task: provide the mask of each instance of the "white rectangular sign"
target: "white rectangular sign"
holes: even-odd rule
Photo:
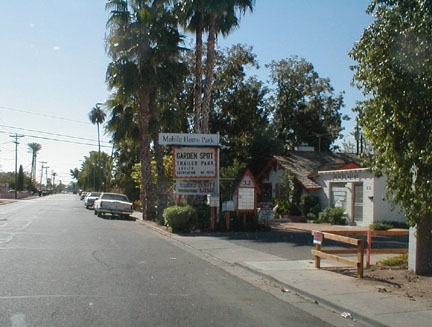
[[[174,147],[173,150],[174,174],[173,172],[174,179],[213,179],[217,178],[217,148],[184,147]]]
[[[210,194],[215,192],[215,188],[216,182],[213,180],[208,181],[204,180],[176,180],[176,193],[180,195],[205,195]]]
[[[162,145],[187,146],[219,146],[219,134],[197,134],[175,133],[159,133],[159,144]]]
[[[255,189],[253,188],[239,188],[238,191],[238,210],[255,210]]]

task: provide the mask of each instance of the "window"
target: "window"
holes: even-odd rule
[[[354,186],[354,210],[353,215],[354,221],[363,221],[363,183],[355,183]]]

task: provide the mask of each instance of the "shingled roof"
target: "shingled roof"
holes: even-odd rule
[[[282,170],[289,170],[302,185],[307,190],[317,190],[322,188],[314,179],[318,174],[318,171],[324,171],[337,170],[351,168],[360,168],[360,162],[358,156],[346,154],[327,152],[290,151],[287,151],[284,156],[274,156],[263,170],[257,177],[258,182],[267,176],[272,169],[275,170],[277,164]]]

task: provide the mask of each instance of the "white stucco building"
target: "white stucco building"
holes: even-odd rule
[[[302,189],[302,193],[316,196],[319,200],[322,209],[329,207],[344,207],[348,221],[352,225],[366,226],[379,221],[391,221],[406,222],[405,216],[397,210],[392,211],[389,202],[384,199],[386,184],[386,179],[376,177],[369,169],[360,167],[357,156],[343,154],[296,151],[288,151],[285,156],[274,156],[257,178],[261,191],[263,201],[270,201],[280,196],[280,186],[283,171],[288,170],[295,178]]]

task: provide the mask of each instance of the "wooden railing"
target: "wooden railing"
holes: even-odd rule
[[[372,253],[392,253],[401,254],[409,252],[407,248],[395,248],[373,249],[372,246],[372,236],[407,236],[409,232],[405,230],[374,231],[369,230],[367,231],[334,231],[331,233],[327,232],[313,231],[315,247],[311,254],[315,256],[315,268],[320,268],[321,264],[321,258],[328,259],[343,263],[357,268],[357,278],[363,278],[364,262],[364,255],[365,251],[364,246],[364,241],[361,239],[344,236],[345,235],[367,236],[367,247],[366,252],[367,258],[366,263],[366,267],[370,267],[370,257]],[[334,249],[322,250],[322,240],[327,239],[350,245],[355,246],[355,249]],[[339,256],[336,254],[357,254],[357,259],[353,260],[345,257]]]

